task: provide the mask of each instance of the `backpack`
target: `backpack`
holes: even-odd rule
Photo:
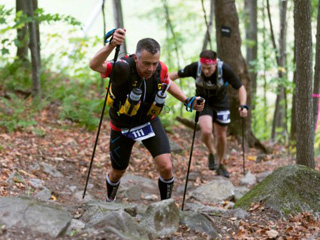
[[[208,82],[204,81],[204,80],[201,75],[201,64],[199,61],[198,63],[196,79],[197,95],[198,95],[209,98],[213,96],[218,96],[224,94],[228,85],[228,82],[223,79],[223,68],[222,70],[223,63],[224,62],[219,59],[217,59],[217,83],[215,84]]]

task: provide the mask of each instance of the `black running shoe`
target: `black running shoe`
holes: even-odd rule
[[[217,170],[216,169],[217,175],[221,175],[227,178],[231,177],[230,176],[229,173],[226,168],[223,164],[220,164]]]
[[[208,167],[210,170],[214,170],[218,167],[217,166],[215,162],[215,158],[214,154],[209,154],[208,159]]]

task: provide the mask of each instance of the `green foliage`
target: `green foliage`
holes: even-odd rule
[[[5,128],[10,132],[14,131],[16,129],[22,129],[32,125],[35,125],[36,123],[33,117],[34,113],[34,109],[31,104],[27,101],[21,99],[15,95],[13,94],[9,94],[9,99],[5,98],[1,98],[0,101],[0,126]]]
[[[64,23],[70,26],[81,26],[81,23],[72,16],[67,16],[59,14],[51,14],[45,13],[44,9],[39,8],[34,11],[34,17],[30,17],[22,11],[18,11],[12,20],[12,13],[13,9],[6,10],[4,5],[0,5],[0,34],[2,35],[1,46],[2,44],[1,53],[3,55],[9,54],[9,47],[13,44],[17,47],[21,47],[27,44],[28,35],[27,33],[26,38],[21,41],[11,36],[16,36],[16,30],[21,29],[26,26],[29,22],[35,21],[39,24],[43,24],[45,23],[50,24],[60,22]]]
[[[62,108],[60,113],[60,117],[64,119],[68,119],[74,122],[79,123],[80,126],[85,126],[88,130],[93,130],[97,127],[99,122],[97,118],[92,115],[99,112],[102,110],[101,102],[95,99],[91,99],[79,98],[75,95],[70,94],[72,95],[65,96],[65,97],[62,102]]]
[[[318,155],[320,154],[320,131],[319,126],[315,135],[315,142],[314,147],[315,145],[315,154]]]
[[[19,90],[26,91],[31,88],[31,67],[29,63],[23,63],[22,61],[18,60],[12,63],[8,62],[0,71],[0,78],[2,79],[2,83],[5,90],[10,91]]]
[[[16,14],[14,20],[11,15],[12,10],[5,10],[4,6],[0,4],[0,25],[0,32],[4,34],[2,42],[2,54],[9,54],[9,47],[13,45],[20,47],[27,41],[23,42],[13,38],[12,36],[16,36],[16,29],[20,29],[30,22],[35,20],[40,24],[51,24],[60,23],[64,24],[63,31],[50,31],[49,33],[41,32],[41,48],[52,50],[46,56],[42,53],[42,65],[40,77],[43,98],[37,102],[33,99],[34,104],[30,107],[26,101],[13,93],[22,92],[31,93],[31,66],[29,61],[23,61],[16,59],[13,61],[3,55],[0,57],[2,61],[2,68],[0,68],[0,76],[1,80],[0,89],[4,92],[10,94],[10,100],[3,98],[0,99],[1,107],[1,126],[5,127],[8,131],[12,131],[16,129],[22,129],[28,126],[35,124],[34,114],[47,106],[58,105],[58,116],[62,119],[68,119],[91,130],[97,127],[100,111],[101,113],[103,96],[97,96],[98,88],[94,87],[100,84],[100,77],[88,68],[87,52],[89,47],[97,45],[97,38],[87,39],[73,37],[66,39],[65,35],[70,36],[80,24],[74,17],[57,14],[48,14],[42,9],[37,9],[34,14],[34,18],[31,18],[21,11]],[[69,64],[63,68],[61,63],[64,58],[70,54],[69,49],[71,44],[75,45]],[[33,128],[34,133],[40,136],[45,134],[41,129]]]

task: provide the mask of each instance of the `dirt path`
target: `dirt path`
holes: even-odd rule
[[[41,179],[46,187],[52,191],[52,200],[67,206],[71,206],[75,204],[71,189],[77,189],[77,191],[83,191],[90,161],[96,132],[89,132],[84,129],[76,127],[69,121],[60,122],[48,111],[43,111],[38,117],[39,126],[23,131],[18,131],[11,133],[0,132],[0,174],[0,196],[29,195],[36,194],[27,182],[18,181],[13,184],[6,183],[12,172],[17,172],[26,179],[34,178]],[[106,196],[105,181],[105,175],[110,166],[110,161],[108,152],[109,136],[109,125],[104,123],[99,141],[90,178],[88,192],[98,199],[104,200]],[[169,133],[169,138],[183,148],[182,154],[172,153],[175,179],[175,189],[173,196],[178,205],[182,204],[182,193],[176,190],[185,184],[185,178],[190,152],[192,130],[182,127],[173,127],[174,134]],[[273,155],[264,156],[260,162],[256,162],[256,158],[259,154],[253,149],[246,149],[246,169],[255,175],[267,171],[272,171],[280,166],[295,163],[288,159],[284,148],[275,145]],[[150,178],[157,181],[158,175],[151,156],[142,145],[136,144],[133,149],[131,161],[127,173]],[[197,133],[192,160],[191,172],[198,172],[200,176],[195,179],[195,186],[203,184],[211,180],[216,173],[207,169],[207,152],[205,146],[200,142],[199,133]],[[228,150],[226,160],[227,167],[230,172],[230,180],[235,186],[239,185],[239,181],[243,175],[243,163],[241,147],[233,137],[228,137]],[[256,226],[263,222],[276,221],[273,217],[267,218],[266,212],[259,213],[259,206],[255,209],[257,214],[252,217],[252,223],[243,223],[241,231],[245,234],[246,225],[248,229],[255,222]],[[224,236],[225,239],[234,238],[241,228],[233,223],[232,219],[224,219],[218,227],[231,227],[230,236]],[[63,177],[53,177],[43,170],[42,163],[47,163],[63,174]],[[181,236],[187,236],[189,230],[181,228],[177,234]],[[151,203],[145,200],[146,205]]]

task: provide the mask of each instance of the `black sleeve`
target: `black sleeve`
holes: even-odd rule
[[[186,66],[184,67],[186,68],[181,69],[178,71],[178,75],[180,78],[189,77],[193,77],[195,80],[197,76],[197,72],[198,64],[197,62],[194,62]]]
[[[222,66],[223,72],[223,79],[229,83],[234,89],[238,90],[242,85],[242,84],[239,78],[234,72],[231,68],[230,66],[225,63],[223,63],[223,68]]]
[[[130,72],[130,67],[128,63],[124,61],[117,61],[115,65],[113,62],[113,68],[111,73],[112,83],[117,86],[119,86],[127,83],[129,78]]]

